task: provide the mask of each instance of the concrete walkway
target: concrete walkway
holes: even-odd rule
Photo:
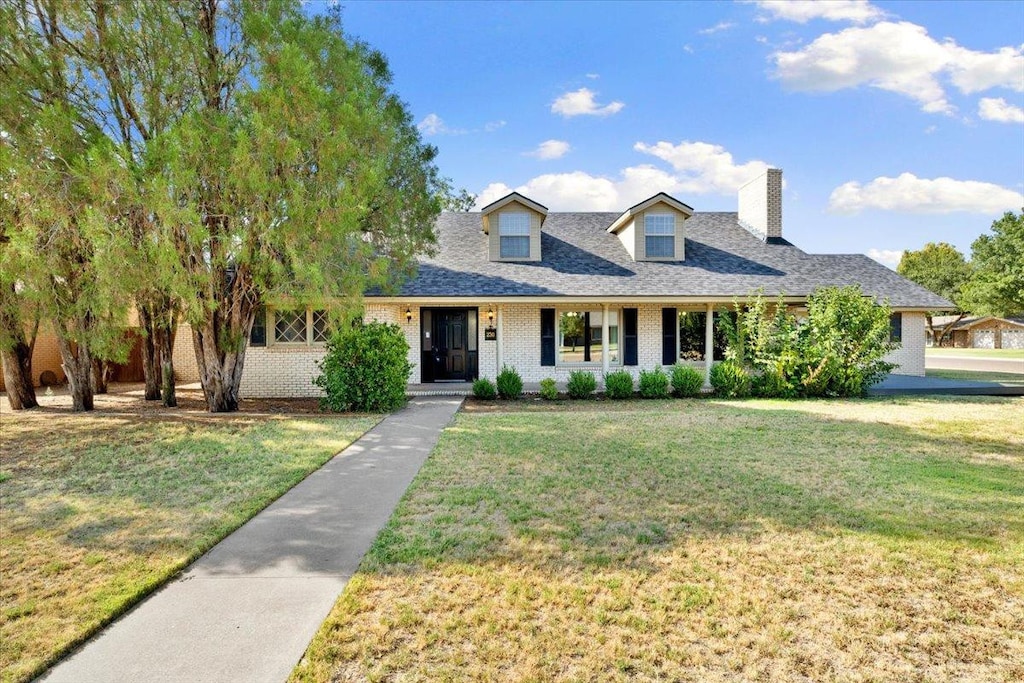
[[[460,405],[462,398],[425,397],[413,399],[406,408],[388,417],[328,463],[201,557],[179,577],[139,605],[40,678],[48,683],[183,682],[285,682],[371,544]]]

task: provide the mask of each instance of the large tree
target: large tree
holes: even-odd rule
[[[95,162],[105,156],[104,136],[94,119],[84,114],[92,108],[93,99],[86,74],[70,66],[75,47],[62,39],[61,25],[76,22],[81,15],[81,3],[52,0],[11,0],[0,7],[0,124],[6,153],[16,171],[5,175],[4,191],[17,218],[11,225],[6,247],[20,266],[18,276],[19,295],[36,305],[57,335],[63,367],[70,384],[74,410],[91,410],[93,405],[93,359],[96,353],[119,353],[118,337],[122,335],[127,303],[101,286],[94,266],[96,251],[92,236],[106,229],[94,208],[90,172]]]
[[[444,186],[433,163],[437,150],[423,144],[404,104],[390,90],[390,74],[383,55],[343,36],[339,11],[309,18],[296,1],[270,2],[194,0],[198,24],[190,27],[186,53],[198,78],[200,104],[149,145],[162,203],[150,205],[162,218],[158,229],[176,253],[190,291],[182,305],[192,333],[201,382],[210,411],[236,411],[247,343],[257,306],[263,301],[326,307],[339,316],[361,305],[362,293],[371,286],[390,287],[412,272],[416,256],[434,243],[433,222],[440,208]]]
[[[920,251],[904,250],[896,272],[952,302],[956,307],[957,316],[936,332],[933,323],[934,312],[928,312],[926,316],[927,325],[935,344],[939,346],[955,325],[967,312],[962,301],[963,288],[971,277],[972,269],[962,253],[948,243],[927,243]]]
[[[964,300],[974,313],[1004,317],[1024,314],[1024,210],[1019,214],[1009,211],[993,222],[991,228],[992,234],[982,234],[972,244],[972,261],[975,271],[964,292]]]

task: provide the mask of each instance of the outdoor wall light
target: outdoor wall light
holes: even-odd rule
[[[494,317],[494,312],[492,307],[489,307],[487,314],[488,323],[493,325]]]
[[[407,321],[407,323],[411,323],[413,315],[411,311],[411,308],[407,306],[407,308],[405,312],[405,316]]]

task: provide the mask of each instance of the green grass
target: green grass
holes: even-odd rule
[[[519,680],[523,681],[932,680],[1015,681],[1024,673],[1024,399],[974,398],[884,398],[859,401],[667,401],[524,405],[462,412],[442,438],[291,677],[293,681],[352,681]]]
[[[943,369],[938,369],[928,368],[926,371],[926,376],[946,379],[976,381],[984,381],[1015,384],[1024,384],[1024,374],[999,372],[965,370]]]
[[[147,415],[97,413],[72,415],[64,411],[42,410],[3,416],[0,455],[0,681],[26,681],[131,606],[318,467],[375,423],[376,418],[214,416],[168,410]]]
[[[926,347],[926,356],[953,356],[974,357],[1004,359],[1024,359],[1024,349],[992,349],[970,348],[936,347]]]

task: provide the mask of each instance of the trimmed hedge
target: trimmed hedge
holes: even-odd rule
[[[551,378],[546,378],[541,380],[540,385],[540,390],[539,392],[541,397],[546,400],[555,400],[558,396],[558,391],[556,381]]]
[[[472,387],[474,397],[479,399],[490,400],[496,399],[497,391],[493,382],[487,378],[481,378],[474,381]]]
[[[659,366],[654,369],[649,371],[641,371],[639,381],[639,390],[640,394],[643,398],[654,399],[667,398],[669,395],[669,377],[662,368]]]
[[[751,377],[748,371],[736,361],[728,360],[712,366],[710,381],[716,395],[721,397],[742,398],[750,396],[752,386]]]
[[[523,382],[521,377],[517,371],[513,368],[503,365],[502,369],[496,379],[496,387],[498,395],[503,399],[511,400],[520,398],[523,391]]]
[[[577,399],[585,399],[591,397],[596,390],[596,377],[590,372],[579,370],[575,370],[570,373],[567,384],[567,390],[570,398]]]
[[[676,364],[672,369],[671,378],[671,383],[674,394],[679,397],[691,397],[699,394],[704,382],[704,373],[690,366]]]
[[[607,373],[604,378],[605,388],[605,394],[608,398],[617,399],[625,399],[633,397],[634,381],[632,376],[628,371],[622,370]]]

